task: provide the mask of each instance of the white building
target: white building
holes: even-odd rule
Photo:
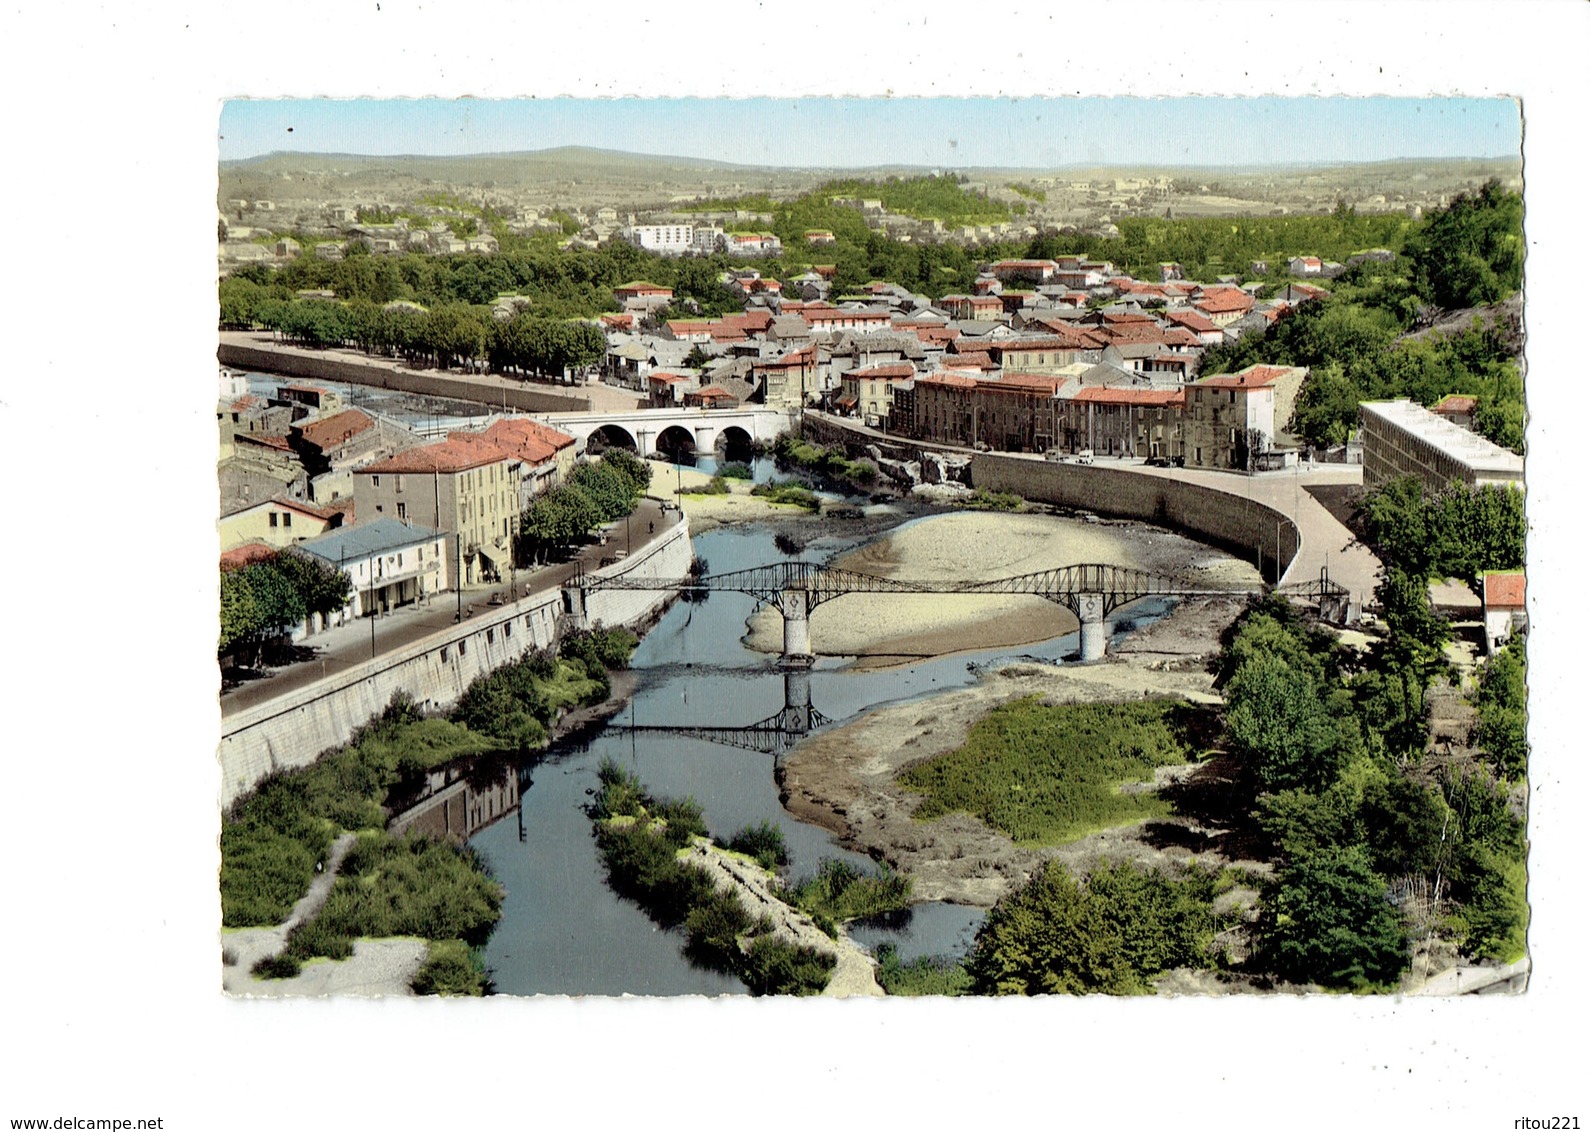
[[[430,528],[409,525],[387,516],[369,522],[337,529],[297,544],[295,548],[343,571],[353,584],[353,594],[344,609],[327,617],[328,624],[340,624],[350,619],[416,602],[450,589],[452,572],[449,565],[449,535]]]
[[[1363,402],[1359,405],[1365,486],[1371,488],[1400,477],[1417,476],[1430,491],[1440,491],[1455,480],[1469,486],[1514,484],[1523,487],[1524,458],[1468,431],[1406,398],[1392,401]]]
[[[697,249],[695,242],[696,226],[686,223],[672,224],[648,224],[627,226],[620,234],[624,240],[641,249],[668,255],[679,255]]]

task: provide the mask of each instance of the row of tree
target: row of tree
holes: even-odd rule
[[[305,554],[286,550],[236,569],[220,572],[220,631],[218,652],[246,658],[262,645],[315,614],[328,614],[344,607],[352,592],[352,583],[345,573]]]
[[[600,363],[607,344],[602,329],[590,323],[540,317],[522,309],[505,318],[494,317],[492,309],[448,301],[430,309],[398,302],[382,306],[363,298],[347,302],[315,298],[283,299],[247,279],[231,278],[222,283],[222,317],[224,326],[271,329],[283,340],[316,348],[352,345],[368,354],[402,358],[411,363],[444,367],[471,366],[484,361],[497,371],[563,377],[567,372]]]

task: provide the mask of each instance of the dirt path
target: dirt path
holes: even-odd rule
[[[704,839],[697,839],[691,850],[690,861],[709,873],[720,888],[733,892],[754,918],[768,917],[773,922],[775,934],[791,943],[836,955],[837,963],[823,997],[883,996],[884,992],[876,981],[874,963],[866,950],[841,933],[836,941],[817,928],[810,917],[790,907],[770,893],[770,875],[755,863],[717,848]]]
[[[341,864],[357,835],[345,833],[334,842],[324,868],[281,925],[222,932],[224,993],[254,997],[297,997],[327,995],[347,995],[373,997],[411,994],[410,982],[425,960],[428,946],[425,940],[412,939],[355,940],[353,957],[340,961],[311,961],[292,979],[256,979],[250,972],[257,961],[281,953],[292,930],[318,913],[328,897]]]

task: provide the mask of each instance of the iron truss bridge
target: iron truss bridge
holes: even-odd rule
[[[1259,587],[1211,588],[1168,576],[1109,564],[1077,564],[994,580],[917,580],[881,577],[809,562],[789,561],[673,582],[624,576],[605,578],[586,576],[573,583],[588,590],[670,590],[700,594],[725,591],[745,593],[762,602],[778,604],[790,595],[804,594],[808,611],[827,601],[848,594],[1007,594],[1036,596],[1073,608],[1082,594],[1103,597],[1103,612],[1148,596],[1208,597],[1240,597],[1259,591]]]
[[[698,739],[729,747],[776,756],[784,754],[815,729],[829,725],[833,721],[816,710],[808,708],[804,714],[794,715],[787,710],[765,720],[744,726],[645,725],[609,725],[612,730],[639,736],[651,735]]]

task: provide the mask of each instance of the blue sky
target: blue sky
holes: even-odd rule
[[[574,145],[761,165],[836,166],[907,164],[967,168],[983,166],[1050,167],[1078,164],[1208,165],[1359,161],[1412,157],[1493,157],[1518,155],[1522,121],[1514,101],[1500,98],[1091,98],[1071,99],[808,99],[682,100],[623,99],[233,100],[223,104],[219,126],[221,159],[238,159],[278,150],[375,154],[464,154],[532,150]]]

